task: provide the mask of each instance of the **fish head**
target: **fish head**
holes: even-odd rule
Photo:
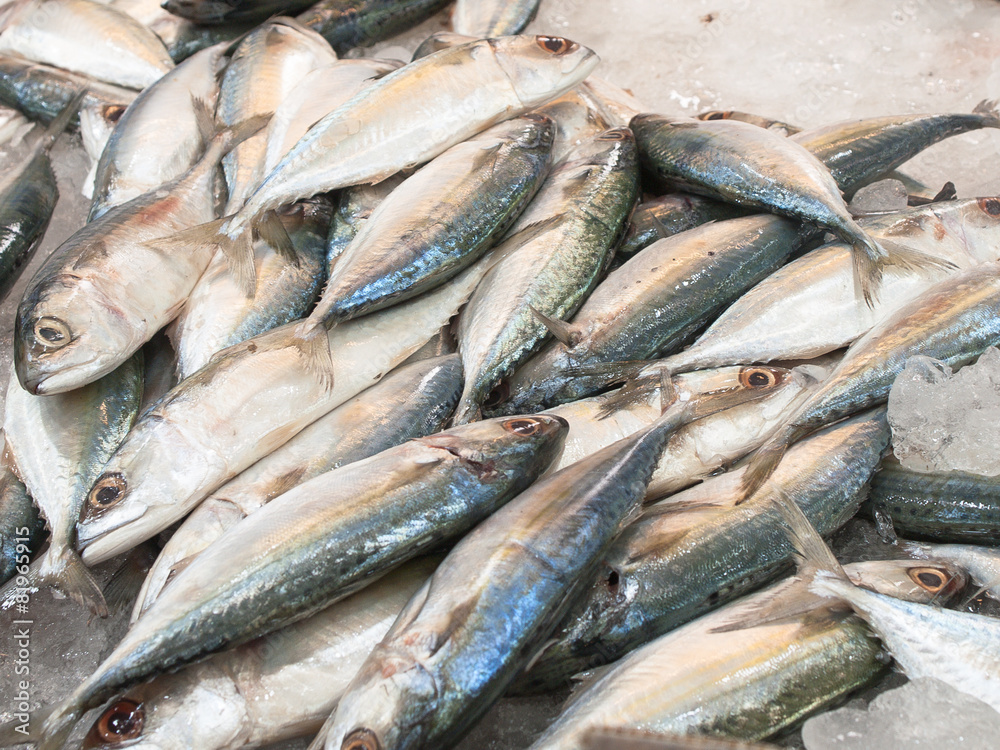
[[[83,503],[76,528],[77,544],[85,563],[92,564],[126,551],[163,530],[178,518],[177,512],[185,512],[179,498],[190,498],[192,483],[204,482],[207,472],[213,470],[207,452],[188,441],[185,431],[174,426],[154,409],[143,417],[96,478]]]
[[[561,37],[518,35],[487,40],[498,63],[508,78],[520,101],[528,108],[540,105],[565,92],[583,80],[598,64],[599,58],[593,50]]]
[[[952,207],[946,205],[936,211],[951,234],[960,240],[968,253],[979,262],[990,262],[1000,259],[1000,196],[948,202],[958,204]],[[942,214],[949,209],[957,215],[950,221]]]
[[[14,365],[19,382],[30,394],[45,395],[71,390],[87,384],[110,372],[141,345],[141,339],[123,311],[107,299],[95,285],[76,277],[53,277],[31,289],[18,307],[14,333]]]
[[[436,716],[436,705],[440,690],[433,674],[421,662],[415,651],[424,652],[424,643],[414,643],[412,649],[403,650],[377,647],[347,688],[338,705],[324,747],[336,750],[382,750],[386,748],[408,748],[425,746]]]
[[[118,748],[133,750],[187,750],[191,748],[216,748],[241,746],[248,738],[251,720],[245,698],[236,687],[235,682],[210,663],[188,668],[177,673],[162,675],[114,700],[96,719],[87,734],[82,745],[83,750],[114,750]]]
[[[958,565],[947,562],[902,559],[869,561],[845,566],[845,570],[855,585],[896,598],[919,603],[946,603],[964,589],[968,582],[968,573]]]
[[[484,420],[462,425],[418,440],[424,445],[445,451],[453,456],[479,482],[504,483],[520,486],[525,480],[529,483],[542,473],[561,451],[569,429],[568,423],[563,418],[553,415],[536,414]]]

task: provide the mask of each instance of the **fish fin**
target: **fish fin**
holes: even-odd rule
[[[257,134],[267,126],[273,115],[272,113],[265,113],[252,116],[231,126],[220,129],[212,138],[208,150],[217,149],[220,153],[215,157],[216,161],[223,155],[230,152],[240,144]]]
[[[782,518],[786,527],[786,533],[792,546],[798,574],[803,577],[810,578],[820,571],[847,582],[851,581],[832,551],[795,501],[780,489],[775,488],[771,498]]]
[[[807,432],[791,424],[777,432],[752,455],[740,482],[741,497],[736,504],[740,504],[751,498],[764,484],[780,463],[789,445]]]
[[[193,563],[200,553],[195,553],[197,554],[189,555],[175,562],[171,567],[166,577],[161,591],[174,580],[175,580],[177,576]]]
[[[146,576],[156,558],[156,544],[152,541],[147,541],[134,548],[126,557],[105,586],[103,593],[109,612],[115,614],[131,608],[138,595]]]
[[[618,390],[605,396],[597,415],[598,419],[606,419],[620,410],[629,408],[637,404],[646,403],[655,391],[660,387],[662,381],[661,374],[653,373],[629,380]]]
[[[666,412],[671,405],[677,400],[678,395],[674,387],[671,374],[666,368],[659,369],[659,381],[658,385],[660,398],[660,405],[661,415]]]
[[[637,376],[646,367],[654,362],[654,360],[624,360],[626,361],[583,363],[570,365],[566,369],[567,376],[573,378],[581,377],[592,378],[601,378],[605,379],[604,385],[608,386],[625,382]]]
[[[193,94],[191,97],[191,103],[195,118],[196,125],[204,146],[210,143],[218,129],[215,120],[211,105],[204,99]]]
[[[933,198],[931,202],[953,201],[957,199],[957,191],[953,182],[947,181],[942,187],[938,193]]]
[[[873,308],[878,298],[877,293],[882,281],[884,258],[878,260],[872,255],[870,245],[864,242],[856,242],[851,245],[855,284],[868,308]]]
[[[984,99],[973,108],[972,113],[982,116],[990,121],[989,127],[1000,127],[1000,113],[997,108],[997,100]]]
[[[48,151],[59,137],[66,129],[74,116],[76,116],[85,97],[88,92],[86,88],[81,88],[68,103],[50,123],[36,145],[37,151]]]
[[[328,331],[322,323],[307,318],[296,326],[293,332],[293,343],[299,350],[305,363],[306,369],[316,377],[322,385],[325,392],[331,393],[334,383],[333,361],[328,336]]]
[[[883,239],[882,244],[888,254],[885,265],[893,265],[906,270],[915,272],[924,271],[955,270],[957,267],[953,262],[924,253],[894,242]]]
[[[251,231],[247,228],[243,230],[232,240],[223,229],[233,217],[229,216],[218,219],[187,229],[164,238],[150,240],[147,244],[154,247],[180,252],[192,245],[212,245],[222,252],[237,283],[247,297],[252,299],[256,290],[256,272]]]
[[[529,305],[530,310],[539,322],[560,342],[568,348],[572,348],[579,342],[582,337],[582,332],[576,327],[562,320],[548,316],[532,305]]]
[[[100,617],[107,618],[109,613],[102,591],[94,579],[89,568],[85,565],[77,552],[71,548],[65,548],[54,560],[51,556],[51,548],[46,557],[47,564],[40,570],[40,581],[51,585]]]
[[[257,235],[280,255],[297,267],[299,266],[299,259],[289,236],[283,224],[277,214],[273,211],[267,211],[261,218],[253,230]]]

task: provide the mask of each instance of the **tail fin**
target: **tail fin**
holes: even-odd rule
[[[852,254],[856,278],[866,304],[871,308],[878,299],[878,289],[881,283],[884,267],[891,265],[912,272],[954,270],[957,266],[950,261],[927,254],[884,239],[879,244],[864,236],[852,242]]]
[[[742,497],[737,504],[744,502],[752,497],[764,484],[774,472],[781,461],[789,445],[808,433],[808,429],[792,425],[787,425],[772,436],[768,441],[753,454],[741,480]]]
[[[996,100],[984,99],[975,106],[972,110],[973,114],[980,115],[986,120],[983,126],[990,127],[1000,127],[1000,112],[998,112]]]
[[[796,566],[801,576],[811,577],[821,570],[833,577],[842,579],[850,584],[850,580],[832,551],[795,501],[779,489],[775,489],[772,499],[787,528],[786,532],[793,547]]]
[[[284,258],[297,267],[299,266],[299,260],[291,240],[283,224],[277,214],[271,211],[264,213],[255,229],[256,234]]]
[[[57,556],[53,556],[54,549],[50,548],[39,570],[39,580],[56,588],[98,616],[104,618],[108,617],[109,612],[102,591],[79,555],[74,549],[68,547],[61,550]]]
[[[183,252],[191,245],[212,245],[222,252],[238,285],[249,299],[254,296],[256,289],[256,270],[254,259],[252,232],[249,227],[243,228],[232,237],[224,230],[236,215],[211,221],[174,234],[167,237],[149,241],[149,245],[170,251]]]
[[[293,343],[300,351],[307,370],[318,379],[327,393],[331,392],[334,384],[334,370],[327,328],[320,322],[307,318],[296,325],[293,334]]]

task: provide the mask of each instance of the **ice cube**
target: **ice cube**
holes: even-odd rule
[[[895,179],[885,179],[860,188],[853,197],[849,205],[849,210],[856,215],[898,211],[906,208],[908,199],[907,191],[903,183]]]

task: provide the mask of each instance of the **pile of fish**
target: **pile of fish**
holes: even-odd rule
[[[564,37],[520,35],[538,2],[457,2],[452,32],[432,35],[408,63],[342,54],[417,24],[447,4],[429,0],[167,1],[163,9],[136,1],[14,0],[0,7],[0,101],[45,124],[33,135],[13,116],[6,131],[32,145],[0,185],[0,287],[6,294],[43,236],[58,195],[48,153],[66,127],[76,127],[94,160],[90,221],[55,250],[30,281],[17,309],[0,478],[0,547],[6,611],[31,591],[52,586],[99,615],[132,605],[130,629],[94,673],[61,701],[2,728],[2,740],[63,748],[87,711],[108,704],[88,732],[84,747],[246,748],[302,736],[329,750],[453,747],[500,697],[582,686],[533,748],[587,748],[610,736],[715,735],[748,742],[766,739],[877,679],[892,659],[909,677],[934,676],[1000,710],[1000,624],[986,615],[946,608],[970,584],[996,596],[1000,553],[983,545],[1000,540],[997,480],[912,473],[889,461],[888,391],[909,357],[926,354],[958,368],[1000,341],[1000,196],[960,199],[894,171],[929,145],[955,134],[1000,126],[991,101],[966,114],[893,115],[807,130],[734,111],[689,118],[649,112],[628,93],[594,76],[598,54]],[[896,558],[841,567],[823,540],[860,512],[925,541],[898,546]],[[863,212],[863,188],[888,177],[907,187],[892,210]],[[103,592],[88,568],[126,553],[125,565]]]

